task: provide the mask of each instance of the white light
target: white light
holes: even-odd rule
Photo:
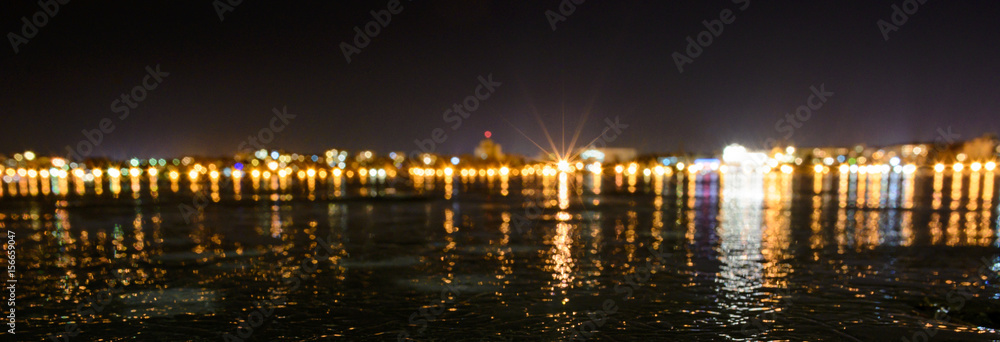
[[[568,162],[564,160],[560,160],[557,165],[557,168],[559,171],[566,172],[570,170],[569,164]]]
[[[730,145],[724,148],[723,155],[723,161],[727,163],[739,163],[745,161],[747,157],[747,152],[746,148],[740,145],[734,145]]]

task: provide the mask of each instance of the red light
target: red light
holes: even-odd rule
[[[485,135],[486,138],[490,138],[492,134],[490,131],[485,131],[484,135]]]

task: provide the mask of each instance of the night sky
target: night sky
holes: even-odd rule
[[[22,19],[43,10],[36,1],[4,1],[0,14],[5,43],[0,52],[0,154],[32,149],[37,152],[65,154],[65,147],[85,139],[81,131],[97,129],[102,118],[110,118],[115,126],[93,153],[119,158],[130,156],[232,155],[238,144],[268,125],[274,107],[285,107],[294,117],[267,147],[314,153],[333,148],[413,151],[415,139],[428,139],[435,128],[443,128],[448,137],[435,151],[447,153],[470,153],[487,129],[506,151],[535,155],[538,149],[513,127],[541,143],[545,136],[534,115],[540,116],[559,145],[564,126],[567,144],[584,115],[580,140],[596,138],[611,117],[629,126],[609,146],[632,146],[643,152],[715,151],[732,142],[761,147],[766,138],[783,138],[775,123],[807,102],[813,85],[834,93],[790,138],[799,146],[866,144],[877,145],[934,140],[943,129],[967,138],[999,130],[995,122],[1000,104],[1000,1],[925,1],[886,41],[876,22],[889,19],[899,1],[751,1],[745,10],[732,1],[585,1],[552,30],[545,11],[559,12],[560,1],[401,0],[402,9],[348,64],[341,50],[341,42],[353,43],[355,30],[373,20],[370,11],[386,10],[388,1],[244,1],[220,18],[212,1],[69,1],[14,54],[8,33],[22,34]],[[705,29],[702,20],[717,20],[725,9],[732,10],[734,19],[680,74],[672,56]],[[441,115],[453,105],[474,94],[480,75],[502,83],[456,130]],[[124,120],[111,110],[112,102],[142,83],[147,65],[169,73]]]

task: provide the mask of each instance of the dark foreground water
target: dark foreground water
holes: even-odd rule
[[[326,341],[394,341],[409,338],[422,341],[550,341],[563,340],[628,341],[813,340],[836,341],[953,341],[1000,340],[1000,289],[997,285],[997,218],[993,177],[903,176],[828,175],[815,182],[813,176],[772,173],[765,176],[685,176],[659,181],[606,178],[599,187],[582,175],[548,179],[465,182],[422,184],[419,189],[357,186],[309,195],[305,189],[286,191],[286,195],[244,195],[237,201],[223,190],[218,202],[161,187],[158,195],[93,195],[29,198],[6,195],[0,201],[0,223],[16,236],[16,340],[125,341]]]

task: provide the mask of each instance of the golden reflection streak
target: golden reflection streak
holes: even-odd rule
[[[570,218],[570,214],[566,212],[559,212],[556,216],[558,220],[554,234],[549,242],[552,246],[549,251],[550,257],[549,263],[553,278],[556,282],[552,288],[553,292],[556,288],[562,289],[562,295],[566,294],[565,289],[573,286],[574,277],[573,270],[575,263],[571,253],[571,249],[573,242],[572,236],[573,226],[566,221]],[[569,300],[564,296],[563,304]]]
[[[943,196],[942,192],[943,188],[943,172],[935,172],[932,187],[933,191],[932,198],[932,209],[936,210],[940,208],[942,204]]]
[[[763,199],[765,203],[763,216],[764,224],[763,239],[761,245],[761,252],[764,262],[764,276],[763,281],[765,286],[778,288],[782,285],[778,283],[781,279],[786,279],[789,267],[783,260],[789,259],[790,235],[789,207],[791,186],[790,175],[783,173],[769,173],[764,180],[765,195]]]
[[[951,210],[955,210],[959,208],[962,195],[962,186],[963,174],[959,171],[953,173],[952,177],[951,194],[951,201],[949,206]]]

